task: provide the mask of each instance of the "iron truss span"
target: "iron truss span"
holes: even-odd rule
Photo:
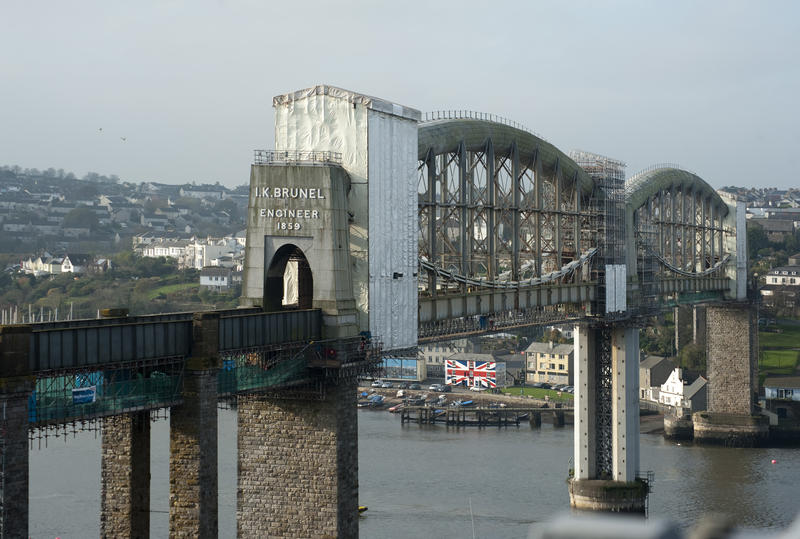
[[[420,297],[435,297],[441,294],[466,293],[472,288],[495,289],[518,289],[549,284],[581,284],[591,280],[590,272],[576,271],[585,266],[597,251],[594,219],[597,213],[591,210],[591,198],[595,192],[594,183],[587,173],[565,154],[537,135],[500,118],[466,111],[462,114],[437,115],[420,125],[418,140],[418,184],[420,283]]]
[[[628,314],[666,302],[671,294],[716,291],[728,294],[736,277],[736,225],[732,207],[702,178],[675,165],[655,165],[624,181],[624,163],[586,152],[567,155],[525,127],[495,116],[466,111],[429,114],[418,129],[418,167],[419,319],[421,325],[456,317],[497,314],[567,303],[602,315],[606,296],[627,287]],[[604,272],[613,267],[616,285],[609,285]]]

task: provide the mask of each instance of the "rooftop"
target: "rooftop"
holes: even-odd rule
[[[572,344],[558,344],[551,342],[533,342],[525,351],[529,353],[542,353],[565,354],[571,354],[574,348]]]
[[[316,86],[293,92],[273,97],[273,107],[285,105],[315,96],[327,96],[338,99],[342,99],[350,103],[359,104],[376,111],[415,121],[421,121],[421,111],[378,98],[329,85],[316,85]]]

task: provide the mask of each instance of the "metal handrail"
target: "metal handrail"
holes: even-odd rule
[[[467,110],[440,110],[438,111],[425,112],[422,123],[431,121],[457,119],[469,119],[487,121],[503,124],[526,132],[533,135],[542,140],[549,142],[541,135],[521,124],[515,121],[493,114]]]
[[[254,150],[254,164],[259,165],[282,163],[309,163],[332,164],[342,164],[342,155],[340,152],[322,151],[282,150],[284,151],[272,150]]]

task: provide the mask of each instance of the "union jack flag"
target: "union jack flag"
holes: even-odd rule
[[[496,388],[496,362],[490,361],[456,360],[447,359],[445,368],[446,380],[446,384],[451,385],[466,385],[470,387]]]

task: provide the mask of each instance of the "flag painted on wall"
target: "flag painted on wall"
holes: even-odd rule
[[[496,362],[489,361],[456,360],[446,359],[445,372],[446,384],[451,385],[464,385],[470,387],[497,388],[496,367]]]

